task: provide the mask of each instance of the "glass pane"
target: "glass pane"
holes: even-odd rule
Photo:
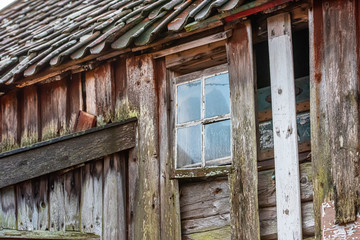
[[[194,126],[183,128],[179,128],[177,131],[177,167],[183,167],[185,166],[190,167],[201,166],[201,150],[202,146],[201,139],[201,125]]]
[[[215,76],[205,79],[205,118],[222,115],[230,113],[230,99],[229,80],[228,73]]]
[[[200,80],[198,81],[189,83],[177,86],[177,117],[178,123],[182,123],[196,120],[200,120],[201,116],[201,82]]]
[[[230,131],[230,120],[225,120],[227,121],[223,121],[205,125],[205,159],[206,161],[215,159],[219,158],[230,157],[231,153],[230,144],[231,129]]]

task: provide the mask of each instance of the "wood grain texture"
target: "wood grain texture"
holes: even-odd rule
[[[21,183],[16,186],[16,190],[17,222],[18,230],[24,231],[45,230],[49,230],[49,210],[48,187],[48,176],[45,176],[30,180],[25,182]]]
[[[129,57],[126,62],[128,82],[128,93],[129,103],[137,108],[139,112],[138,123],[138,130],[139,132],[137,145],[138,177],[138,186],[136,190],[140,193],[135,195],[135,200],[136,208],[134,212],[135,225],[134,234],[135,239],[160,239],[160,209],[159,200],[160,196],[159,189],[159,182],[160,175],[159,171],[158,118],[158,101],[157,92],[154,75],[154,64],[150,55],[143,55],[139,57]],[[130,189],[133,191],[136,189]]]
[[[115,92],[113,76],[112,68],[110,63],[106,63],[93,70],[86,73],[85,87],[86,91],[86,111],[91,114],[97,116],[98,125],[103,125],[108,123],[112,120],[114,112],[114,100]]]
[[[59,81],[43,85],[40,90],[41,119],[41,140],[47,140],[55,137],[64,135],[67,131],[67,86],[66,81]]]
[[[167,80],[167,73],[165,63],[165,59],[161,58],[156,61],[155,68],[156,75],[155,76],[157,81],[159,92],[159,146],[162,146],[159,148],[160,168],[160,195],[161,217],[161,239],[172,239],[177,240],[181,239],[181,228],[179,207],[179,196],[178,181],[170,179],[173,168],[174,160],[172,156],[171,143],[170,118],[170,86]]]
[[[39,140],[39,104],[38,91],[37,87],[33,86],[32,87],[24,88],[23,93],[23,110],[22,118],[21,141],[20,145],[23,146],[31,145]]]
[[[284,13],[268,18],[268,35],[270,64],[272,109],[273,121],[274,153],[275,160],[276,194],[278,237],[280,240],[291,239],[302,239],[301,212],[300,185],[298,151],[298,135],[296,113],[296,108],[295,89],[293,59],[291,28],[291,19],[289,13]]]
[[[80,211],[81,189],[82,182],[81,179],[82,177],[81,168],[72,170],[64,175],[64,193],[65,215],[65,231],[80,231]]]
[[[125,123],[116,123],[102,127],[92,129],[82,133],[77,133],[59,138],[36,144],[31,147],[12,151],[0,155],[0,163],[3,167],[0,170],[0,188],[23,181],[28,180],[46,174],[67,168],[110,154],[129,149],[135,146],[135,130],[136,126],[134,119]]]
[[[256,131],[255,98],[255,81],[253,65],[252,34],[250,21],[238,25],[233,31],[233,36],[228,40],[227,47],[229,66],[229,74],[231,103],[232,135],[232,143],[233,147],[232,152],[234,170],[229,176],[229,181],[231,192],[230,199],[232,239],[260,239],[260,231],[258,209],[258,192],[257,188],[258,184],[257,173],[257,142]]]
[[[68,102],[67,100],[68,105],[67,120],[68,128],[70,132],[76,131],[77,118],[79,113],[79,112],[84,110],[84,106],[82,92],[81,73],[77,73],[79,74],[73,74],[68,81],[67,85],[68,87]],[[88,128],[83,128],[79,131],[87,129]]]
[[[231,239],[230,226],[230,214],[229,197],[231,193],[226,178],[218,178],[210,181],[192,182],[184,183],[180,185],[181,196],[180,201],[183,239],[218,239],[217,236],[221,233],[216,230],[224,229],[224,231],[221,239]],[[260,212],[261,239],[277,239],[277,228],[275,198],[275,184],[272,176],[274,173],[273,169],[259,173],[259,182],[265,182],[259,188],[259,200],[260,206],[259,214]],[[314,221],[312,203],[308,201],[312,201],[312,184],[301,180],[303,207],[303,220],[302,227],[304,231],[304,236],[314,236]],[[301,165],[301,172],[302,178],[311,179],[311,163],[306,163]],[[266,198],[273,199],[269,202],[265,201]],[[225,231],[228,227],[230,231]]]
[[[89,163],[84,166],[82,170],[82,179],[81,202],[80,210],[81,224],[81,232],[90,233],[94,233],[102,237],[103,221],[103,160],[98,161]]]
[[[1,150],[2,152],[10,150],[18,147],[19,141],[20,126],[19,111],[18,97],[16,92],[12,92],[2,97],[1,98],[1,105],[2,125],[1,130],[2,140],[1,145],[2,149]]]
[[[103,226],[104,224],[103,233],[103,239],[115,240],[120,239],[126,239],[126,177],[125,158],[119,154],[113,154],[104,158],[104,190],[104,198]]]
[[[335,221],[340,224],[349,223],[355,221],[358,201],[357,191],[359,170],[358,171],[359,121],[358,102],[359,96],[358,61],[357,36],[358,29],[356,25],[358,10],[354,1],[314,1],[314,6],[310,14],[310,78],[311,90],[310,94],[311,116],[311,138],[314,178],[314,196],[316,231],[316,237],[321,237],[321,208],[323,203],[334,200],[336,215]]]
[[[0,227],[3,229],[16,229],[16,212],[15,191],[15,186],[11,186],[6,188],[2,188],[0,191]]]
[[[36,240],[42,239],[57,240],[100,240],[99,236],[94,234],[90,234],[74,232],[61,232],[39,231],[26,231],[6,230],[2,230],[4,231],[0,231],[0,238],[3,239],[15,239]]]
[[[64,175],[52,174],[49,178],[49,206],[50,222],[50,226],[49,230],[54,232],[55,231],[65,231],[65,222],[66,210],[65,205],[64,182]]]

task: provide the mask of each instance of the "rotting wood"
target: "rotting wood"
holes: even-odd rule
[[[255,81],[253,65],[252,35],[251,24],[247,21],[238,25],[233,31],[232,37],[228,40],[227,47],[229,66],[229,75],[231,98],[232,139],[233,151],[232,149],[233,165],[234,170],[229,176],[229,181],[231,192],[230,198],[231,226],[231,231],[232,239],[260,239],[260,231],[258,209],[258,192],[257,188],[258,184],[257,171],[257,146],[256,127],[257,125],[255,104]]]
[[[126,122],[109,124],[105,126],[91,129],[84,132],[74,134],[35,144],[32,146],[0,154],[0,163],[3,167],[0,170],[0,188],[7,186],[66,168],[110,154],[131,148],[135,146],[135,119],[131,119]]]
[[[322,205],[327,202],[333,200],[335,205],[336,214],[335,221],[339,224],[351,223],[356,220],[358,205],[358,180],[359,170],[358,165],[359,153],[359,118],[358,101],[359,97],[358,54],[358,34],[359,30],[357,26],[358,3],[353,1],[313,1],[313,7],[310,13],[310,74],[311,92],[310,96],[311,108],[311,139],[313,163],[314,185],[314,196],[316,231],[316,238],[322,237],[321,231]]]
[[[189,179],[196,178],[204,178],[213,177],[226,176],[230,173],[231,173],[233,167],[231,166],[218,166],[216,167],[195,168],[187,169],[178,169],[174,170],[172,175],[171,176],[172,178],[177,179],[177,178],[182,179],[191,178]]]
[[[44,239],[55,240],[59,239],[64,240],[100,240],[100,236],[93,234],[89,234],[77,232],[61,232],[39,231],[20,231],[2,230],[4,231],[0,231],[0,238],[3,239],[18,239],[35,240]]]
[[[80,212],[81,232],[90,233],[94,233],[102,237],[103,223],[103,160],[97,160],[99,161],[92,162],[85,165],[82,170],[82,183]]]
[[[300,187],[298,149],[295,89],[292,46],[291,27],[291,20],[289,12],[268,18],[269,55],[270,59],[271,91],[273,123],[274,148],[276,184],[277,220],[278,237],[280,240],[291,239],[302,239]]]
[[[208,44],[221,41],[231,37],[232,33],[232,31],[231,30],[227,30],[227,31],[215,34],[215,35],[210,36],[190,42],[186,43],[167,49],[166,49],[153,53],[153,57],[156,58],[154,59],[159,58],[176,53],[187,50],[191,49]]]
[[[167,73],[164,58],[157,60],[155,66],[156,75],[155,76],[158,90],[159,110],[159,138],[160,184],[161,227],[161,235],[160,239],[166,239],[181,240],[181,234],[180,211],[178,207],[179,203],[179,197],[178,180],[171,180],[171,173],[174,168],[173,164],[174,164],[171,150],[171,142],[170,117],[170,86],[167,80]]]
[[[127,59],[126,64],[128,80],[127,85],[129,104],[133,105],[139,110],[138,125],[138,129],[139,133],[137,143],[138,179],[138,184],[136,189],[131,189],[131,191],[136,191],[140,193],[135,195],[135,200],[136,208],[133,213],[135,221],[135,225],[133,229],[135,239],[160,239],[160,209],[159,200],[160,196],[159,189],[159,182],[160,175],[159,171],[158,120],[158,96],[158,92],[156,88],[154,73],[154,63],[151,55],[143,55],[138,57],[131,57]]]

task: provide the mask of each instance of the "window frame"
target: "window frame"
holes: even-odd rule
[[[172,113],[174,120],[172,135],[174,139],[173,142],[173,150],[174,174],[175,178],[182,176],[183,177],[191,177],[202,176],[206,172],[211,174],[211,169],[220,169],[219,174],[215,175],[227,175],[232,165],[232,141],[231,114],[231,101],[229,101],[229,113],[206,118],[205,115],[205,79],[211,77],[223,74],[228,72],[228,63],[207,68],[206,69],[178,76],[172,77],[171,82],[173,104]],[[190,121],[182,123],[177,123],[178,112],[177,111],[177,96],[178,86],[201,80],[201,113],[200,120]],[[177,131],[182,128],[199,125],[201,125],[201,163],[192,164],[184,167],[178,167],[177,144]],[[205,161],[205,126],[212,123],[225,121],[230,120],[230,156]],[[214,165],[207,165],[210,163],[208,162],[219,163]],[[182,174],[175,174],[180,173]]]

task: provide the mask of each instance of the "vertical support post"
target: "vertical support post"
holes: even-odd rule
[[[258,183],[257,160],[256,120],[255,107],[255,81],[253,65],[252,32],[250,21],[248,21],[235,26],[232,37],[228,40],[226,47],[228,56],[231,98],[232,136],[232,154],[234,171],[229,176],[229,182],[231,191],[230,200],[231,226],[231,231],[232,239],[260,239],[260,232],[258,208]]]
[[[359,167],[359,41],[359,24],[358,20],[359,10],[359,1],[343,1],[339,0],[327,1],[314,1],[309,15],[310,37],[310,68],[311,137],[313,172],[314,194],[315,230],[317,239],[329,235],[337,239],[341,238],[336,231],[339,227],[343,230],[344,226],[333,226],[329,228],[327,223],[344,224],[351,223],[358,219]],[[347,225],[354,235],[360,233],[356,223],[351,225]],[[328,215],[330,206],[335,208],[335,215]]]
[[[269,48],[272,104],[273,126],[276,186],[277,218],[278,239],[302,239],[301,207],[300,190],[299,165],[298,154],[297,132],[296,117],[296,110],[295,89],[293,63],[292,41],[291,30],[291,19],[289,13],[284,13],[268,18],[268,32]]]
[[[154,65],[154,61],[150,55],[141,55],[143,56],[130,57],[126,60],[127,78],[128,79],[127,86],[129,104],[137,109],[138,113],[138,129],[139,133],[137,141],[137,164],[138,173],[131,174],[130,178],[138,177],[138,183],[134,197],[135,203],[128,203],[135,207],[133,210],[134,224],[131,228],[134,233],[134,239],[147,239],[149,240],[160,239],[160,195],[159,188],[160,184],[159,157],[159,130],[158,107],[158,90],[156,84]],[[134,193],[129,192],[132,196]],[[129,164],[134,165],[134,163]]]

